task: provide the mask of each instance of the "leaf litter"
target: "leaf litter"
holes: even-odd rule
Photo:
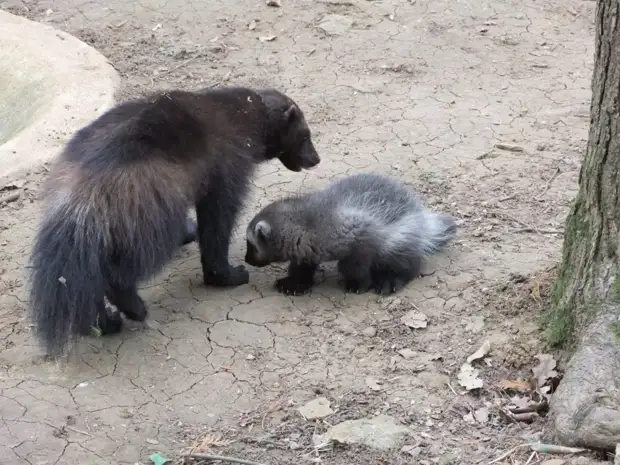
[[[549,354],[538,354],[534,357],[538,360],[538,364],[532,368],[532,375],[529,379],[525,380],[520,379],[514,380],[505,379],[498,382],[495,387],[499,390],[505,392],[512,392],[516,393],[513,397],[503,400],[499,406],[500,414],[509,421],[514,421],[530,423],[534,421],[547,411],[553,387],[550,383],[560,375],[556,370],[557,361]]]

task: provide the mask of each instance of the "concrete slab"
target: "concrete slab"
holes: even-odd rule
[[[104,56],[90,46],[70,35],[47,25],[31,21],[0,10],[0,183],[34,165],[53,158],[73,132],[108,109],[114,102],[114,93],[120,82],[119,75]]]

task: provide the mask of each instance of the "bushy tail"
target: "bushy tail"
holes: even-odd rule
[[[420,242],[420,251],[426,255],[431,254],[438,251],[442,248],[456,235],[457,229],[456,221],[449,215],[442,213],[434,212],[425,209],[416,214],[422,216],[421,221],[414,222],[414,226],[418,231],[418,238]]]
[[[70,212],[64,211],[46,217],[43,221],[36,237],[31,257],[30,296],[30,309],[36,328],[36,334],[46,350],[48,354],[58,354],[67,342],[80,334],[87,334],[96,322],[98,306],[103,304],[105,285],[102,263],[102,243],[100,234],[85,222],[78,223]]]

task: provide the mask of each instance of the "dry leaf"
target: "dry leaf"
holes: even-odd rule
[[[414,357],[417,353],[411,349],[407,348],[405,348],[398,351],[399,355],[400,355],[405,359],[410,359]]]
[[[371,390],[376,391],[380,391],[383,389],[381,385],[381,382],[372,377],[368,377],[367,379],[366,377],[366,384]]]
[[[479,373],[478,370],[473,368],[469,363],[464,363],[461,367],[460,371],[457,377],[459,384],[469,390],[478,389],[483,387],[483,381],[478,377]]]
[[[501,380],[496,385],[499,389],[506,390],[514,390],[522,392],[530,391],[531,387],[528,381],[518,380]]]
[[[401,322],[407,326],[411,328],[418,329],[427,327],[427,319],[428,319],[426,315],[422,313],[414,311],[410,311],[401,318]]]
[[[263,36],[259,37],[259,41],[262,42],[270,42],[275,40],[277,36],[273,35],[269,35],[271,36]]]
[[[472,354],[467,358],[467,362],[470,363],[474,361],[482,358],[486,356],[490,350],[490,341],[486,340],[482,345],[476,352]]]
[[[474,411],[473,415],[476,420],[479,423],[483,424],[487,422],[489,417],[489,412],[488,408],[484,407],[481,408]]]
[[[557,377],[559,373],[555,372],[556,362],[551,355],[547,354],[539,354],[534,357],[539,360],[539,364],[535,367],[532,370],[538,386],[543,386],[548,379]]]

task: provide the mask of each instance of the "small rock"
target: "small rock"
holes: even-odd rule
[[[475,418],[479,423],[483,424],[487,422],[489,417],[489,412],[488,408],[484,407],[481,408],[476,410],[475,410],[473,414]]]
[[[252,354],[248,354],[246,357],[247,360],[255,360],[256,357]]]
[[[317,419],[324,418],[334,413],[330,406],[329,400],[324,397],[319,397],[307,403],[303,406],[298,409],[302,416],[308,420],[312,420]]]
[[[421,452],[421,448],[416,446],[410,445],[405,445],[401,450],[401,452],[409,455],[413,457],[415,457],[419,456]]]
[[[369,337],[373,337],[376,336],[377,332],[377,330],[376,328],[371,326],[366,328],[362,331],[362,334]]]
[[[382,414],[370,419],[366,418],[362,419],[345,421],[332,427],[324,434],[314,438],[315,444],[322,444],[333,442],[347,444],[361,444],[373,448],[384,450],[388,450],[395,447],[410,434],[410,430],[406,427],[397,423],[392,417]]]
[[[297,450],[301,448],[301,447],[298,443],[294,441],[290,441],[289,444],[289,448],[292,450]]]
[[[463,416],[463,420],[467,423],[470,424],[475,424],[475,422],[476,422],[472,413],[468,413]]]
[[[480,333],[483,330],[484,326],[484,316],[480,315],[476,315],[471,317],[469,322],[466,326],[466,330],[476,334]]]
[[[268,5],[266,6],[277,7],[281,7],[281,0],[267,0],[266,4]]]
[[[523,147],[518,146],[509,144],[505,144],[501,143],[495,145],[496,148],[502,150],[514,152],[522,152],[524,151]]]
[[[159,444],[159,441],[155,439],[147,438],[146,441],[148,444],[155,445]]]
[[[620,443],[616,445],[614,465],[620,465]]]
[[[342,35],[353,25],[353,21],[349,18],[345,16],[336,14],[329,14],[331,15],[326,15],[318,25],[317,27],[327,34],[330,35]]]
[[[260,42],[269,42],[273,41],[278,37],[275,35],[271,35],[267,36],[261,36],[258,38]]]

